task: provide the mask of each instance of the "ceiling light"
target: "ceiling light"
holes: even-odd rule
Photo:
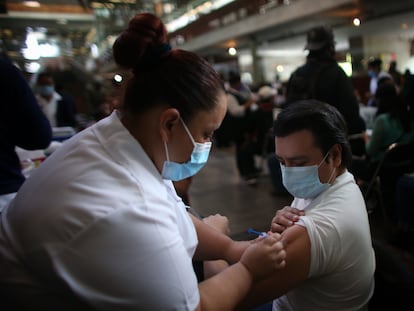
[[[237,54],[237,52],[236,48],[232,47],[231,46],[228,50],[229,55],[233,56]]]
[[[23,5],[27,6],[28,7],[40,7],[40,3],[37,1],[23,1]]]

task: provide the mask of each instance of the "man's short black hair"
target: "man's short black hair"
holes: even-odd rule
[[[276,137],[284,137],[302,130],[309,130],[312,134],[316,144],[321,150],[324,155],[336,144],[342,145],[342,167],[348,167],[351,163],[352,155],[348,139],[347,127],[344,119],[341,113],[333,106],[316,100],[311,99],[309,100],[303,100],[290,103],[279,113],[273,127],[273,132]]]

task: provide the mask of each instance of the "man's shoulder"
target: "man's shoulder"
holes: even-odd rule
[[[334,61],[315,61],[313,62],[308,62],[304,64],[299,67],[292,73],[292,77],[295,76],[312,76],[316,74],[333,73],[343,72],[342,68]]]

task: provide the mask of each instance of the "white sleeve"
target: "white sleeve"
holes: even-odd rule
[[[244,116],[245,112],[245,110],[243,106],[238,103],[237,99],[233,95],[228,93],[227,96],[227,107],[229,114],[235,117],[240,117]]]

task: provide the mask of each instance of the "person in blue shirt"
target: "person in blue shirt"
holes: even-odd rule
[[[11,63],[6,57],[0,57],[0,91],[2,98],[0,105],[0,211],[13,197],[25,180],[21,167],[20,161],[15,151],[16,146],[29,150],[33,150],[46,148],[50,144],[52,137],[52,130],[49,122],[42,112],[30,87],[18,68]]]

